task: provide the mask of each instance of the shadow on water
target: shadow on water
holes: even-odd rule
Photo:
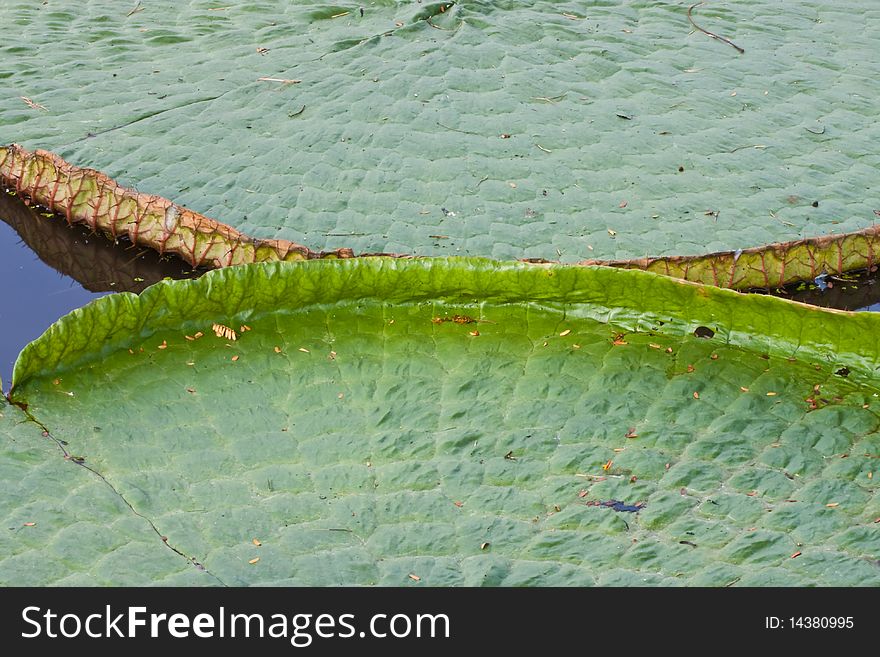
[[[134,246],[125,238],[112,239],[102,234],[95,234],[83,225],[68,225],[65,219],[39,207],[31,207],[14,194],[0,188],[0,334],[0,374],[5,391],[9,388],[14,361],[21,349],[61,316],[104,294],[125,291],[137,293],[163,278],[194,278],[202,274],[176,256],[161,256],[151,249]],[[823,277],[814,284],[794,286],[769,292],[774,295],[819,306],[849,310],[880,310],[880,286],[875,272],[841,277]]]
[[[816,282],[808,284],[803,283],[772,291],[773,295],[808,304],[828,308],[856,311],[880,311],[880,283],[877,272],[860,271],[840,276],[821,276]],[[756,291],[760,293],[769,293],[766,291]]]
[[[5,391],[9,389],[13,364],[20,350],[60,317],[96,298],[112,292],[127,291],[137,293],[163,278],[194,278],[201,274],[176,256],[160,256],[153,250],[134,246],[126,239],[120,238],[115,241],[102,234],[95,234],[83,225],[68,225],[65,219],[38,207],[29,207],[19,197],[0,189],[0,373]]]

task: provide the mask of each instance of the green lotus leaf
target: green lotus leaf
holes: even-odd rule
[[[112,0],[97,0],[72,6],[21,2],[0,4],[0,112],[4,116],[0,142],[42,148],[215,218],[257,239],[283,238],[319,251],[348,247],[359,253],[379,252],[579,260],[703,254],[865,229],[875,220],[879,131],[874,101],[880,94],[876,15],[867,14],[855,25],[851,14],[830,3],[791,3],[782,12],[773,0],[703,5],[692,13],[698,24],[735,42],[745,54],[692,28],[685,4],[671,2],[579,3],[500,1],[330,3],[225,3],[206,0],[142,3],[135,11]]]
[[[15,407],[3,407],[4,466],[19,493],[3,506],[15,555],[0,564],[6,583],[77,582],[100,572],[94,583],[180,582],[210,585],[880,585],[876,459],[880,453],[877,385],[878,317],[820,310],[773,298],[747,296],[636,271],[457,259],[371,259],[249,265],[216,270],[195,281],[164,281],[141,293],[103,297],[63,318],[23,351],[15,367],[12,398],[47,431],[47,437]]]
[[[129,507],[107,481],[64,457],[63,447],[49,437],[19,409],[0,398],[0,479],[3,483],[3,494],[0,498],[0,556],[0,585],[130,586],[161,585],[196,585],[204,579],[193,565],[169,550],[156,550],[156,544],[161,538],[146,520]]]

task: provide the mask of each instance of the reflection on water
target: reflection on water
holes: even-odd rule
[[[126,240],[119,239],[117,243],[80,225],[69,226],[65,220],[40,209],[28,207],[19,198],[0,189],[0,318],[0,373],[4,389],[8,391],[14,361],[23,346],[40,335],[49,325],[65,314],[104,294],[117,291],[139,292],[151,284],[164,278],[191,278],[199,274],[178,258],[159,255],[149,249],[135,248]]]
[[[876,312],[880,309],[880,284],[877,273],[860,272],[838,276],[822,276],[821,288],[815,284],[794,286],[787,290],[774,291],[774,295],[808,304],[822,307],[856,311],[860,310]]]

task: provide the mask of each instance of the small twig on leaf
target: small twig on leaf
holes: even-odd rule
[[[297,84],[302,82],[302,80],[294,79],[285,79],[269,77],[261,77],[256,80],[259,81],[264,81],[277,82],[285,84]]]
[[[727,38],[708,31],[696,24],[693,19],[691,14],[693,9],[703,4],[705,4],[701,2],[688,7],[687,14],[688,19],[694,28],[712,38],[726,43],[737,50],[740,54],[744,54],[744,49],[740,47]]]

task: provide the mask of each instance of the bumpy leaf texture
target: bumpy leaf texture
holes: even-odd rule
[[[28,418],[12,405],[2,408],[3,470],[12,492],[2,507],[6,526],[0,572],[5,583],[144,583],[356,585],[880,585],[880,498],[874,471],[880,451],[877,387],[878,317],[818,310],[772,298],[750,297],[641,272],[597,268],[503,264],[485,260],[399,260],[379,258],[253,265],[216,270],[198,280],[158,283],[142,293],[106,296],[62,319],[20,354],[11,398],[27,405]]]
[[[693,12],[700,24],[737,42],[744,54],[691,28],[683,3],[671,2],[584,3],[543,1],[381,2],[358,4],[251,2],[226,5],[205,0],[145,3],[135,12],[109,0],[97,0],[74,8],[56,3],[2,3],[0,17],[5,37],[0,49],[0,144],[18,142],[30,149],[42,148],[203,213],[257,238],[291,240],[319,251],[347,247],[355,251],[577,260],[701,254],[862,229],[874,221],[880,132],[873,99],[880,96],[877,14],[812,0],[783,8],[770,0],[704,5]]]

